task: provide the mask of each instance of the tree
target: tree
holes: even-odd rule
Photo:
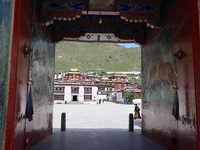
[[[127,99],[129,103],[132,103],[133,99],[134,99],[138,98],[137,94],[132,90],[133,91],[127,92],[125,94],[125,99]]]
[[[100,71],[98,72],[99,76],[102,76],[107,75],[107,72],[105,71]]]

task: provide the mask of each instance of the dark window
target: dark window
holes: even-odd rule
[[[79,87],[71,87],[71,93],[77,93],[75,94],[79,93]]]
[[[92,93],[92,88],[85,87],[84,89],[84,93],[87,94]]]
[[[54,93],[64,93],[64,87],[54,87]]]
[[[54,100],[64,100],[64,95],[54,95]]]
[[[98,90],[105,90],[105,86],[100,86],[99,85]]]
[[[108,91],[112,91],[112,88],[108,88]]]
[[[92,95],[84,95],[84,100],[92,100]]]

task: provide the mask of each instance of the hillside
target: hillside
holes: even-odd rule
[[[140,71],[141,69],[141,48],[137,47],[138,48],[126,48],[115,43],[92,43],[72,42],[63,42],[61,43],[56,45],[56,56],[55,71],[58,72],[67,72],[72,68],[76,68],[80,71],[82,72],[99,71],[99,70],[106,71]]]

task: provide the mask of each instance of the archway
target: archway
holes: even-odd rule
[[[3,99],[0,104],[3,109],[0,120],[1,126],[1,132],[0,141],[5,140],[5,149],[23,149],[24,139],[31,137],[29,145],[34,145],[46,137],[51,134],[52,106],[52,94],[53,88],[52,84],[53,64],[53,57],[55,49],[53,43],[59,42],[66,39],[68,40],[83,41],[87,40],[96,41],[104,41],[109,39],[114,42],[133,42],[140,43],[143,48],[144,59],[143,68],[146,73],[144,78],[144,82],[152,86],[146,86],[144,101],[145,105],[144,118],[146,122],[143,127],[143,133],[148,137],[169,148],[174,147],[181,149],[198,149],[199,145],[199,97],[199,63],[199,24],[198,1],[183,0],[143,0],[139,1],[131,0],[114,0],[104,1],[100,4],[95,0],[83,1],[85,0],[73,1],[51,1],[37,0],[33,1],[29,0],[25,1],[21,0],[16,1],[9,0],[0,2],[2,7],[0,15],[1,35],[1,42],[3,49],[3,54],[0,58],[3,69],[3,75],[0,76],[1,80],[0,88]],[[34,79],[34,117],[32,122],[25,122],[32,117],[26,114],[27,95],[29,95],[27,81],[29,80],[28,73],[29,67],[33,67],[34,71],[33,75]],[[179,99],[172,100],[172,91],[173,84],[177,82],[179,86],[173,86],[178,88]],[[175,62],[171,61],[174,55],[181,48],[184,52],[181,59]],[[32,49],[35,51],[34,63],[30,66],[29,59]],[[177,75],[173,76],[173,63],[176,64],[174,68],[178,68]],[[178,110],[175,119],[172,113],[174,109]],[[42,55],[45,50],[46,61],[43,60]],[[38,136],[33,138],[40,133],[44,136]],[[4,146],[1,142],[0,147]],[[41,124],[44,122],[49,124]]]

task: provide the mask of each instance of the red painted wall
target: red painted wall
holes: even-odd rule
[[[178,51],[180,47],[182,48],[185,54],[185,55],[182,62],[177,63],[179,78],[178,80],[179,84],[179,96],[180,116],[183,116],[189,119],[195,118],[197,119],[196,111],[195,92],[195,88],[194,73],[193,52],[194,51],[193,46],[194,35],[192,35],[193,30],[194,30],[192,26],[192,12],[190,12],[191,8],[191,1],[181,1],[179,4],[175,5],[175,7],[173,13],[174,14],[178,13],[180,15],[172,15],[174,22],[174,41],[173,48],[174,52]],[[177,143],[177,147],[180,149],[197,149],[197,141],[198,141],[196,136],[197,132],[194,126],[192,126],[188,124],[183,124],[180,119],[178,123],[177,130],[178,133],[177,138],[178,139]],[[188,10],[183,13],[182,9]],[[194,0],[192,3],[195,3]],[[183,143],[187,143],[188,144],[183,144]],[[181,6],[180,8],[180,4],[181,2]]]
[[[33,9],[34,5],[32,0],[16,0],[15,3],[13,34],[12,47],[11,57],[10,76],[10,82],[8,100],[8,104],[6,120],[6,133],[5,150],[23,150],[25,147],[25,139],[29,138],[28,146],[31,147],[39,142],[43,139],[51,134],[52,130],[52,122],[53,102],[51,101],[45,102],[41,104],[45,109],[38,110],[38,103],[33,102],[34,106],[34,110],[33,121],[29,122],[28,119],[24,118],[27,99],[27,85],[29,69],[30,59],[29,55],[25,56],[24,53],[24,45],[31,47],[32,29],[33,21],[38,22],[38,17],[36,13]],[[47,44],[48,46],[50,37],[49,35],[46,41],[43,41],[43,44],[40,49],[42,50]],[[39,30],[48,35],[48,32],[43,30],[38,23]]]
[[[170,101],[168,106],[166,102],[165,105],[153,106],[161,110],[168,109],[168,112],[158,111],[156,109],[143,109],[143,134],[149,138],[155,141],[170,150],[175,149],[185,150],[198,149],[198,144],[199,119],[199,99],[199,82],[199,55],[200,57],[199,48],[199,44],[198,15],[197,0],[193,1],[187,0],[183,1],[179,0],[176,0],[172,10],[167,17],[163,21],[163,27],[159,30],[154,32],[148,39],[148,45],[144,46],[142,51],[149,49],[153,49],[155,45],[152,45],[151,41],[153,40],[155,36],[159,37],[161,42],[164,39],[160,33],[164,27],[166,23],[170,22],[170,18],[172,21],[172,36],[173,42],[172,47],[168,47],[169,49],[172,48],[173,53],[177,52],[181,47],[184,52],[184,57],[182,61],[177,61],[178,86],[179,86],[178,92],[179,100],[179,118],[177,121],[172,114],[171,115],[169,111],[173,109]],[[145,97],[145,99],[150,100],[155,91],[152,89],[152,93]],[[164,93],[160,100],[164,102],[166,97],[168,97],[168,93]],[[158,79],[165,84],[163,80],[165,80],[163,76]],[[168,83],[171,88],[173,87],[173,83]],[[152,79],[156,79],[156,76],[152,76],[151,75]],[[162,68],[161,71],[168,69],[166,68]],[[148,82],[147,80],[143,79],[143,82]],[[194,126],[193,124],[194,118],[195,119]],[[155,55],[155,59],[158,59]],[[159,90],[162,92],[162,89]],[[198,95],[198,97],[194,96]],[[151,104],[149,104],[151,108]],[[172,76],[173,79],[173,73]]]
[[[19,0],[20,1],[16,1],[15,5],[14,20],[13,34],[12,49],[11,56],[10,77],[10,84],[8,100],[7,118],[6,127],[7,128],[6,132],[6,136],[5,149],[7,150],[20,149],[20,147],[24,145],[23,140],[23,133],[19,131],[24,129],[24,122],[23,117],[25,102],[26,98],[27,82],[28,58],[24,58],[23,51],[23,47],[25,43],[29,46],[30,46],[30,36],[31,32],[28,29],[28,27],[25,21],[28,21],[30,26],[31,18],[32,14],[29,13],[33,11],[30,11],[26,14],[27,18],[25,19],[22,13],[22,4],[23,2]],[[28,0],[26,3],[28,7],[32,10],[32,8],[28,2]],[[18,142],[18,145],[22,145],[20,146],[15,148],[15,142]],[[19,142],[15,140],[20,139]]]
[[[200,126],[199,128],[200,122],[200,102],[200,77],[199,73],[200,59],[199,60],[200,53],[199,49],[200,45],[200,33],[199,29],[200,25],[200,18],[199,20],[200,14],[200,1],[196,1],[193,3],[191,3],[190,7],[191,23],[192,29],[192,33],[191,33],[193,38],[192,43],[193,53],[194,71],[194,78],[195,82],[194,86],[195,88],[195,92],[196,110],[196,123],[197,141],[198,141],[197,145],[197,149],[200,149]]]

